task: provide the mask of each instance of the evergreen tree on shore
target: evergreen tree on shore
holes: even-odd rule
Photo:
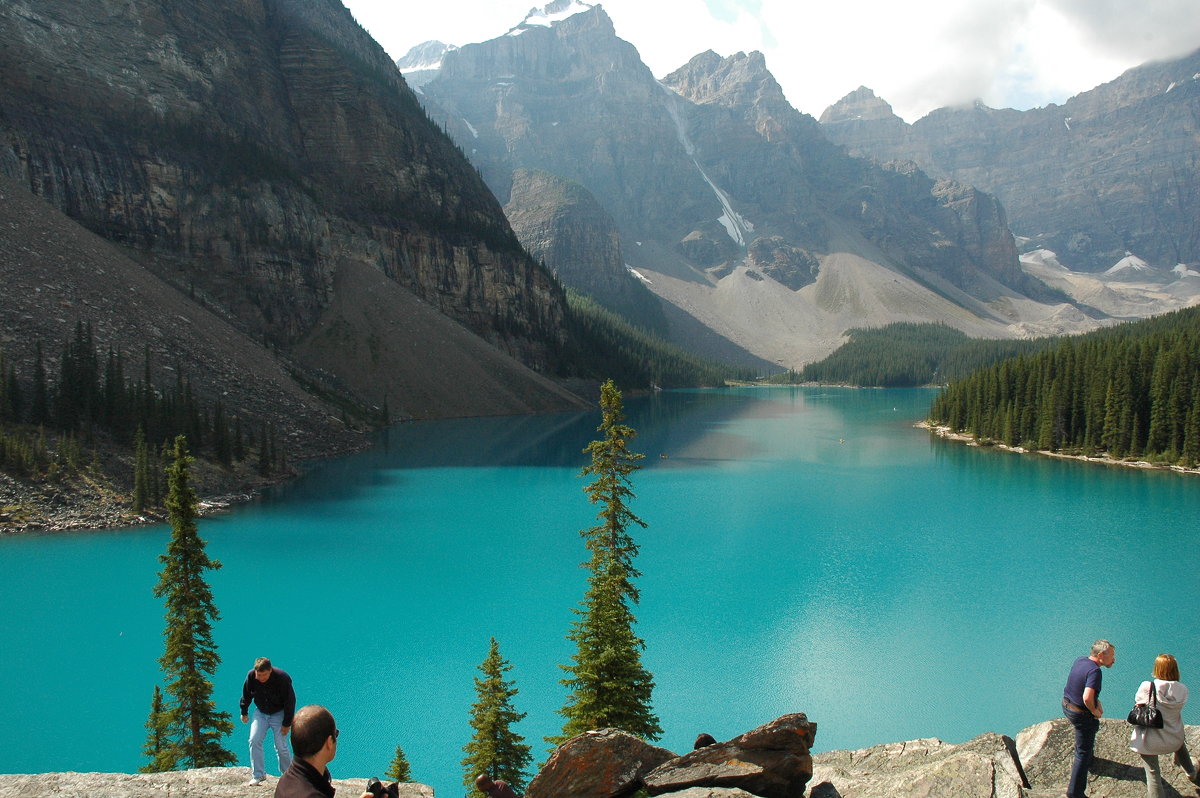
[[[385,773],[386,777],[396,782],[406,783],[412,781],[411,768],[402,747],[398,745],[394,756]]]
[[[503,677],[513,667],[501,656],[497,640],[493,637],[490,642],[489,653],[479,668],[484,678],[474,678],[477,700],[471,709],[470,724],[474,732],[471,740],[464,746],[463,783],[470,790],[474,789],[475,780],[481,773],[505,781],[517,792],[522,792],[525,783],[526,770],[531,762],[530,746],[523,742],[523,737],[512,730],[512,725],[523,719],[527,713],[518,713],[511,702],[518,692],[513,682]]]
[[[1002,362],[950,384],[931,404],[930,421],[987,441],[1090,456],[1101,452],[1115,459],[1134,457],[1164,464],[1194,467],[1200,464],[1200,409],[1200,308],[1190,308],[1170,314],[1101,330],[1076,338],[1063,339],[1052,349]]]
[[[578,646],[571,665],[562,666],[569,676],[563,682],[571,691],[562,711],[565,721],[561,735],[551,740],[557,743],[588,730],[613,727],[648,740],[656,740],[662,732],[651,706],[653,679],[640,660],[645,644],[633,631],[635,619],[631,608],[640,598],[633,581],[640,574],[633,565],[639,547],[629,531],[630,525],[647,526],[627,506],[633,495],[630,477],[644,456],[627,448],[636,431],[624,424],[622,395],[610,379],[601,388],[602,438],[589,444],[584,451],[593,458],[580,475],[596,477],[585,489],[590,502],[601,506],[597,516],[601,524],[580,532],[590,553],[588,589],[568,637]]]
[[[189,483],[189,466],[193,459],[188,455],[186,439],[181,435],[175,439],[172,462],[168,470],[168,492],[166,503],[172,534],[166,554],[159,557],[164,566],[153,594],[165,600],[165,651],[159,662],[168,679],[166,690],[168,698],[163,708],[169,739],[160,760],[171,768],[223,767],[236,763],[236,757],[221,745],[221,738],[233,730],[229,713],[216,711],[212,697],[211,678],[220,662],[212,632],[213,623],[220,618],[211,591],[204,577],[204,571],[220,569],[220,563],[209,558],[197,529],[197,498]]]

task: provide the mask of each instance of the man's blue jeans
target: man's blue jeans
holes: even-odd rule
[[[1100,724],[1099,719],[1089,712],[1076,712],[1064,706],[1064,714],[1074,727],[1075,737],[1075,748],[1067,794],[1068,798],[1085,798],[1089,766],[1093,756],[1095,740]]]
[[[281,775],[290,767],[292,757],[289,751],[287,739],[282,732],[282,726],[284,714],[282,711],[268,715],[255,708],[250,723],[250,733],[249,744],[253,779],[260,780],[265,778],[263,742],[269,727],[272,732]]]

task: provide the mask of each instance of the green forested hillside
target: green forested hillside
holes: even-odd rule
[[[880,328],[856,329],[849,332],[850,340],[824,360],[807,365],[800,372],[790,371],[772,378],[773,382],[815,382],[854,385],[868,387],[908,387],[945,383],[964,376],[979,368],[1019,354],[1035,352],[1053,345],[1053,339],[1013,340],[972,339],[960,331],[941,324],[894,323]]]
[[[609,379],[626,388],[721,386],[727,379],[748,378],[749,374],[729,366],[711,362],[682,350],[639,328],[635,327],[586,296],[568,288],[568,325],[571,331],[572,348],[563,355],[568,370],[575,369],[580,376]]]
[[[1052,350],[1006,360],[950,384],[931,406],[930,421],[979,438],[1040,449],[1084,454],[1105,453],[1114,458],[1136,457],[1162,463],[1195,466],[1200,459],[1200,308],[1191,308],[1147,320],[1125,324],[1079,337],[1061,339]]]

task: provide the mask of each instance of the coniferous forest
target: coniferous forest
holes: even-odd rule
[[[898,322],[877,328],[852,329],[848,333],[849,340],[825,359],[809,364],[799,371],[790,370],[771,378],[771,382],[785,384],[807,382],[854,385],[864,387],[911,387],[946,383],[966,376],[975,370],[1013,356],[1041,351],[1054,345],[1057,339],[1045,338],[1023,340],[970,338],[965,333],[943,324]]]
[[[273,424],[252,424],[230,413],[219,400],[207,406],[194,397],[190,381],[177,367],[173,386],[156,385],[152,380],[150,354],[144,353],[138,366],[130,369],[125,355],[118,351],[99,352],[90,325],[80,321],[56,358],[47,357],[39,340],[32,374],[24,378],[0,351],[0,471],[29,480],[52,480],[85,469],[84,449],[95,449],[101,437],[108,445],[136,452],[135,483],[135,509],[160,503],[166,492],[161,475],[165,448],[176,435],[185,435],[202,455],[226,468],[257,453],[258,472],[266,476],[286,469],[281,448],[276,445]]]
[[[1151,319],[1129,323],[1074,338],[1062,338],[1053,349],[1000,362],[951,384],[932,402],[929,422],[972,435],[978,440],[1081,455],[1105,454],[1116,459],[1134,458],[1194,468],[1200,461],[1200,308],[1190,308]]]

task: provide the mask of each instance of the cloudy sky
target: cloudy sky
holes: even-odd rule
[[[663,76],[709,48],[723,56],[760,49],[794,107],[813,116],[861,84],[871,88],[910,123],[936,107],[981,99],[989,106],[1025,109],[1057,102],[1112,79],[1130,67],[1146,61],[1179,56],[1200,47],[1200,0],[821,0],[605,0],[601,4],[613,20],[618,36],[632,43],[656,76]],[[531,7],[545,0],[344,0],[356,18],[395,59],[412,46],[433,39],[460,45],[497,37],[522,20]]]

